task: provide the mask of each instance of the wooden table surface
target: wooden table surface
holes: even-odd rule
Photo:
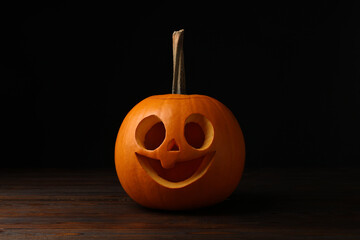
[[[103,240],[112,239],[275,239],[339,239],[343,240],[360,239],[360,169],[293,169],[246,169],[242,180],[235,193],[227,200],[215,206],[194,211],[174,212],[152,210],[141,207],[135,203],[126,195],[118,181],[114,169],[88,170],[34,169],[0,169],[0,240],[49,239],[99,239]]]

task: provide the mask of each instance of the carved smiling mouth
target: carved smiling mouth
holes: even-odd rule
[[[137,158],[139,162],[143,168],[151,178],[161,185],[168,188],[180,188],[188,185],[202,177],[210,166],[214,158],[215,152],[216,151],[212,151],[199,158],[194,159],[186,161],[177,162],[173,168],[166,169],[161,166],[160,160],[152,158],[147,157],[141,154],[135,153]]]

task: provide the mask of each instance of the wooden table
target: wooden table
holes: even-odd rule
[[[126,195],[118,181],[114,169],[89,170],[43,169],[0,169],[0,240],[55,239],[99,239],[103,240],[112,239],[274,239],[339,239],[343,240],[360,239],[360,169],[293,169],[247,169],[237,190],[229,199],[220,204],[209,208],[185,212],[172,212],[151,210],[139,206]]]

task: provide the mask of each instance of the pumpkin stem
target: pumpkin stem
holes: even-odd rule
[[[172,90],[172,94],[184,94],[186,93],[185,84],[185,78],[184,61],[183,46],[184,30],[182,29],[174,32],[172,36],[173,50],[173,77]]]

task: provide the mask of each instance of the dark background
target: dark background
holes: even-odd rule
[[[323,1],[308,3],[301,1],[288,3],[258,2],[246,1],[231,5],[214,1],[205,5],[184,5],[179,1],[175,6],[168,3],[146,5],[138,2],[131,4],[106,4],[102,2],[66,3],[56,4],[51,1],[33,3],[29,2],[1,4],[1,51],[0,55],[1,109],[2,167],[66,167],[73,168],[114,167],[113,152],[118,129],[127,112],[139,101],[151,95],[170,93],[172,78],[172,56],[171,35],[174,30],[185,29],[185,64],[188,93],[209,95],[219,100],[229,107],[237,118],[244,132],[247,151],[247,167],[280,167],[284,166],[313,167],[317,166],[332,167],[359,166],[360,154],[360,23],[360,3],[331,2]]]

